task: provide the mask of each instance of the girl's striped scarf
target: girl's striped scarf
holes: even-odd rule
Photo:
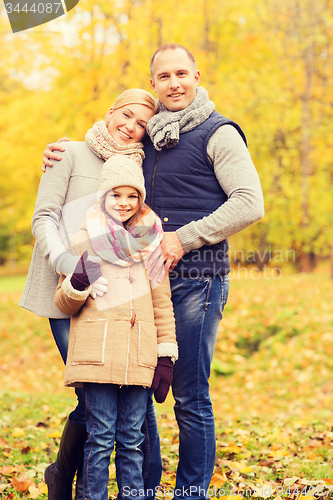
[[[100,158],[107,160],[112,156],[119,154],[123,154],[128,155],[142,167],[142,163],[145,156],[143,149],[143,144],[139,142],[127,145],[121,145],[116,142],[109,133],[105,121],[100,121],[95,123],[92,128],[88,130],[85,137],[87,144],[92,151]]]
[[[135,226],[128,226],[126,230],[122,224],[105,215],[98,202],[87,211],[86,218],[86,226],[91,244],[96,254],[104,260],[124,267],[129,266],[135,262],[145,262],[154,250],[159,246],[163,236],[162,224],[158,216],[151,209]]]

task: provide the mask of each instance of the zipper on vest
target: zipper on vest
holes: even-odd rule
[[[162,151],[159,151],[154,168],[152,182],[151,200],[151,207],[153,210],[153,196],[154,186],[155,176],[157,165],[161,152]]]

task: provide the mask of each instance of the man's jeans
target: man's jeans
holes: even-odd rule
[[[229,286],[229,276],[190,278],[178,277],[174,278],[171,273],[170,280],[176,323],[176,333],[179,350],[179,358],[174,367],[173,386],[173,394],[176,402],[174,409],[179,428],[179,460],[174,497],[178,499],[185,499],[189,497],[193,500],[204,499],[208,498],[207,492],[213,472],[215,460],[215,432],[214,417],[209,392],[209,385],[210,367],[215,347],[218,329],[224,307],[228,298]]]
[[[83,487],[83,498],[94,500],[108,500],[107,488],[109,477],[110,456],[114,447],[114,443],[116,439],[116,447],[117,461],[116,474],[119,492],[118,498],[122,498],[130,500],[137,500],[142,493],[144,487],[142,471],[143,456],[140,446],[145,438],[141,429],[146,416],[148,395],[148,390],[140,386],[120,386],[112,384],[84,383],[86,406],[87,441],[84,452]]]
[[[148,498],[154,498],[154,493],[159,485],[162,473],[162,468],[159,436],[153,400],[152,397],[152,391],[149,391],[149,397],[148,397],[146,418],[143,424],[142,431],[145,437],[141,447],[143,454],[143,477],[145,488],[148,493]],[[65,364],[66,362],[69,337],[70,319],[49,319],[51,328],[56,344]],[[85,404],[84,389],[78,388],[75,391],[78,398],[78,404],[71,416],[71,420],[80,425],[86,425],[85,408]],[[117,456],[116,454],[116,466],[117,464]]]

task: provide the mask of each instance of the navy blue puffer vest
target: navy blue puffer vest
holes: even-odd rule
[[[229,124],[235,127],[242,137],[246,145],[246,138],[240,127],[234,122],[213,111],[209,118],[194,130],[180,135],[179,143],[175,147],[168,149],[164,147],[160,152],[155,150],[150,140],[146,137],[144,150],[146,156],[143,166],[147,195],[146,202],[162,220],[165,232],[174,231],[187,224],[209,215],[227,200],[227,196],[216,179],[213,168],[207,156],[207,144],[213,133],[221,126]],[[187,276],[194,277],[208,275],[226,275],[230,270],[228,255],[228,242],[225,240],[213,245],[201,247],[186,254],[179,262],[174,271],[180,276]]]

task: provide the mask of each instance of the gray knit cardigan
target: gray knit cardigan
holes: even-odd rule
[[[96,156],[84,142],[70,142],[65,144],[65,152],[61,152],[62,161],[54,161],[54,166],[47,168],[41,179],[32,221],[32,231],[36,241],[29,270],[27,279],[19,305],[41,316],[49,318],[64,318],[68,317],[59,311],[54,303],[54,295],[60,276],[52,270],[57,258],[65,249],[68,239],[78,231],[83,221],[87,210],[96,200],[100,174],[104,161]],[[62,214],[61,220],[59,222],[59,213],[60,209]]]

